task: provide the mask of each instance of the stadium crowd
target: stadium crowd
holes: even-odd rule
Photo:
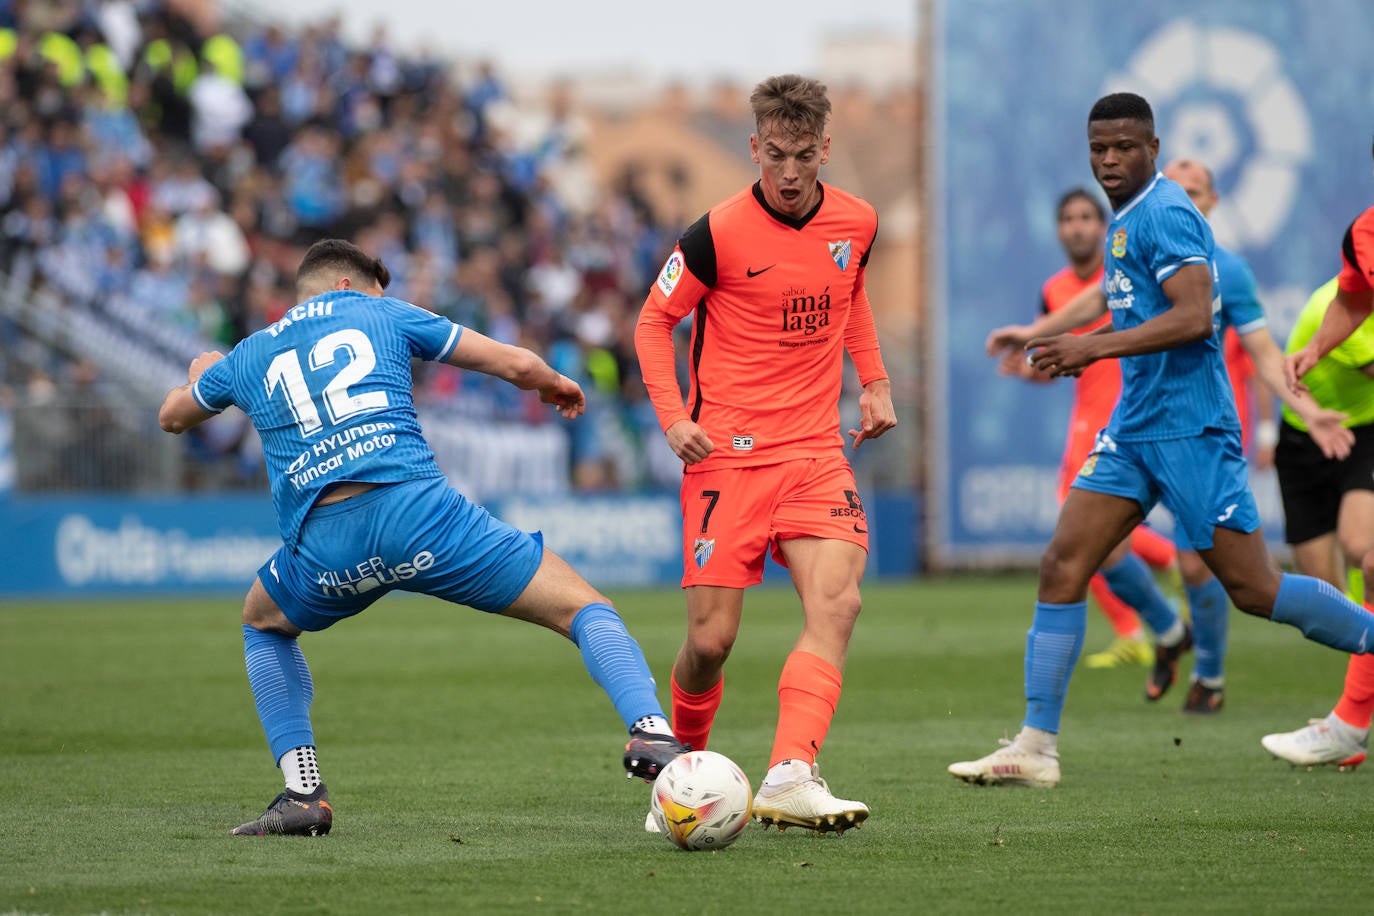
[[[566,88],[555,87],[540,110],[516,103],[495,67],[484,63],[461,75],[447,62],[398,52],[380,25],[364,48],[348,45],[335,18],[291,29],[272,22],[222,21],[216,6],[183,0],[0,0],[0,266],[11,294],[50,293],[100,319],[105,333],[138,339],[139,349],[180,367],[203,348],[227,348],[292,305],[292,271],[308,244],[323,237],[347,237],[385,260],[395,279],[388,293],[430,308],[499,340],[530,346],[589,391],[589,419],[566,425],[573,487],[584,490],[637,488],[676,481],[676,462],[647,460],[641,443],[662,439],[638,374],[631,335],[638,306],[687,215],[656,213],[632,168],[604,190],[593,180],[585,154],[586,129]],[[82,385],[86,397],[122,350],[110,346],[67,354],[24,337],[12,323],[5,330],[0,409]],[[417,401],[424,408],[478,422],[515,417],[531,423],[559,423],[532,398],[477,373],[417,369]],[[192,444],[207,458],[226,452],[244,485],[260,484],[253,438],[228,431]]]

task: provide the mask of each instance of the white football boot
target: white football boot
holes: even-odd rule
[[[1357,729],[1339,720],[1333,713],[1322,719],[1311,719],[1306,727],[1290,732],[1265,735],[1260,741],[1264,749],[1274,756],[1299,766],[1334,765],[1340,770],[1353,769],[1366,760],[1368,730]]]
[[[1019,739],[999,739],[1002,747],[990,754],[977,760],[953,763],[948,768],[948,772],[964,781],[980,785],[1019,785],[1040,788],[1053,788],[1060,782],[1060,767],[1057,752],[1030,748],[1021,743]]]
[[[768,771],[753,801],[753,815],[763,826],[776,825],[780,832],[791,825],[823,833],[834,832],[842,834],[844,830],[859,826],[869,815],[868,806],[861,802],[836,798],[818,773],[816,764],[808,766],[798,759],[779,762]]]

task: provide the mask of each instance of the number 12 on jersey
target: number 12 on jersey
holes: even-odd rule
[[[378,391],[350,394],[348,388],[360,382],[376,367],[376,357],[372,343],[365,333],[356,329],[345,329],[327,335],[315,343],[308,355],[310,371],[315,372],[333,365],[339,350],[346,350],[350,360],[327,383],[322,392],[323,404],[333,426],[356,415],[388,407],[386,392]],[[324,427],[319,410],[311,396],[297,349],[291,349],[276,356],[268,367],[264,383],[269,400],[280,387],[285,393],[288,406],[302,435],[308,437],[320,432]]]

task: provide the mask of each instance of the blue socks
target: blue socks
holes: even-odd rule
[[[1211,577],[1202,586],[1184,586],[1192,616],[1193,634],[1195,653],[1194,675],[1201,681],[1215,681],[1223,677],[1226,646],[1229,626],[1230,603],[1224,588],[1218,579]]]
[[[313,699],[313,684],[308,666],[295,638],[259,630],[243,624],[247,674],[274,764],[292,748],[315,745],[308,709]]]
[[[1296,626],[1309,639],[1351,654],[1363,654],[1374,648],[1374,616],[1349,600],[1325,580],[1284,573],[1271,614],[1271,621]]]
[[[1058,734],[1068,681],[1081,651],[1087,627],[1087,605],[1085,600],[1071,604],[1050,604],[1037,602],[1032,626],[1027,635],[1024,681],[1027,709],[1024,725]]]
[[[594,681],[607,693],[629,731],[640,717],[652,715],[665,716],[656,694],[656,686],[639,645],[629,634],[617,612],[605,603],[593,603],[584,607],[575,615],[570,628],[571,639],[581,652],[585,666]]]
[[[1166,633],[1178,620],[1178,615],[1158,587],[1149,569],[1142,559],[1133,553],[1129,553],[1114,566],[1100,570],[1114,595],[1136,610],[1141,618],[1156,636]]]

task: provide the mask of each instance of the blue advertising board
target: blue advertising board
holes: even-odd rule
[[[265,494],[246,496],[135,497],[131,496],[0,497],[0,547],[7,561],[0,565],[0,596],[242,592],[280,543],[270,499]],[[542,530],[546,543],[599,588],[676,585],[681,579],[681,516],[677,495],[637,496],[505,498],[486,503],[496,515],[525,530]],[[868,502],[872,544],[868,569],[871,577],[913,575],[918,549],[915,521],[919,516],[914,499],[905,495],[876,496]],[[768,581],[786,581],[786,572],[773,566]]]
[[[1160,0],[1147,4],[1106,4],[1090,0],[957,0],[937,9],[933,101],[931,301],[933,456],[929,502],[929,560],[940,566],[1023,561],[1039,555],[1056,518],[1055,480],[1071,397],[1068,383],[1037,387],[999,377],[983,346],[990,329],[1033,319],[1042,282],[1065,263],[1055,235],[1055,202],[1070,187],[1096,188],[1088,162],[1086,119],[1094,100],[1111,91],[1135,91],[1154,108],[1161,163],[1180,156],[1200,160],[1214,171],[1220,201],[1211,218],[1218,242],[1246,256],[1254,270],[1274,337],[1281,346],[1303,301],[1339,268],[1339,244],[1348,223],[1374,200],[1370,153],[1374,60],[1367,47],[1374,30],[1374,5],[1363,0],[1257,3],[1246,0]],[[1268,536],[1280,532],[1282,523],[1271,475],[1256,480]]]

